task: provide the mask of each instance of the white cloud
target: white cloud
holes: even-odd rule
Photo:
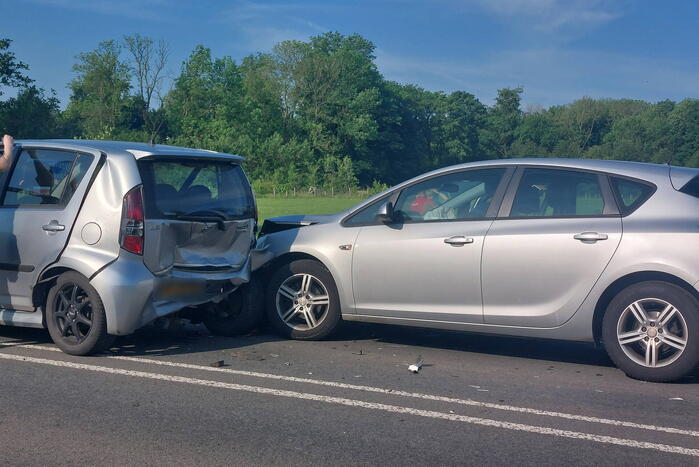
[[[87,11],[101,15],[114,16],[119,16],[150,21],[155,20],[162,20],[166,18],[171,4],[171,0],[59,0],[29,0],[35,3],[60,8]]]
[[[451,0],[455,6],[467,7],[476,6],[485,11],[513,22],[518,23],[523,27],[529,27],[541,32],[555,32],[567,29],[584,29],[604,24],[617,18],[622,14],[619,2],[613,2],[609,0]]]
[[[656,58],[632,56],[598,51],[582,50],[572,51],[551,47],[502,52],[477,61],[444,59],[434,60],[428,57],[404,57],[392,55],[381,49],[377,50],[377,62],[380,70],[386,78],[405,83],[420,83],[428,89],[449,91],[462,90],[473,93],[485,103],[492,104],[498,88],[524,86],[523,102],[541,104],[547,106],[567,103],[584,96],[599,98],[632,98],[650,100],[668,98],[677,100],[696,95],[696,84],[699,80],[699,72],[686,64]]]
[[[322,33],[330,29],[304,18],[304,9],[313,7],[313,5],[302,5],[291,3],[277,3],[273,2],[263,3],[246,0],[239,0],[220,14],[218,21],[229,25],[235,32],[241,36],[242,42],[239,46],[243,49],[258,51],[268,51],[279,42],[286,40],[306,40],[309,36]]]

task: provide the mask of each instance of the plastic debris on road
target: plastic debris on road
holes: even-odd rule
[[[215,368],[219,368],[224,366],[224,360],[220,360],[211,363],[210,366]]]
[[[408,369],[411,373],[415,373],[415,374],[419,372],[424,363],[423,359],[419,356],[418,359],[414,364],[409,365]]]

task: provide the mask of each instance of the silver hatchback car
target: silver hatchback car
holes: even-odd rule
[[[212,330],[226,332],[227,320],[209,307],[192,308],[202,304],[222,301],[250,279],[250,251],[255,240],[256,208],[250,185],[240,165],[242,157],[208,151],[137,143],[69,140],[19,141],[14,152],[13,166],[1,179],[0,217],[0,325],[47,327],[55,343],[67,353],[82,355],[98,351],[110,343],[110,336],[129,334],[148,323],[188,307],[190,317],[204,321]]]
[[[265,221],[253,257],[253,269],[267,281],[266,304],[268,318],[282,334],[299,339],[315,339],[329,335],[342,320],[378,322],[521,336],[597,342],[603,344],[612,360],[631,377],[655,381],[675,380],[691,373],[699,362],[699,170],[641,163],[583,160],[523,159],[471,163],[438,170],[405,182],[342,213],[328,216],[289,216]]]

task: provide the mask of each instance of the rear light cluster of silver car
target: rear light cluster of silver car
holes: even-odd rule
[[[144,210],[142,190],[142,186],[137,186],[128,192],[124,197],[123,201],[122,218],[121,247],[130,252],[139,255],[143,255],[144,243]]]

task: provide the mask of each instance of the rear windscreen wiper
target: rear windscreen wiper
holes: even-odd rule
[[[178,213],[170,213],[174,219],[197,222],[197,221],[204,222],[213,222],[217,224],[219,230],[226,231],[225,221],[228,219],[224,215],[214,211],[199,211],[185,214],[177,212]]]

